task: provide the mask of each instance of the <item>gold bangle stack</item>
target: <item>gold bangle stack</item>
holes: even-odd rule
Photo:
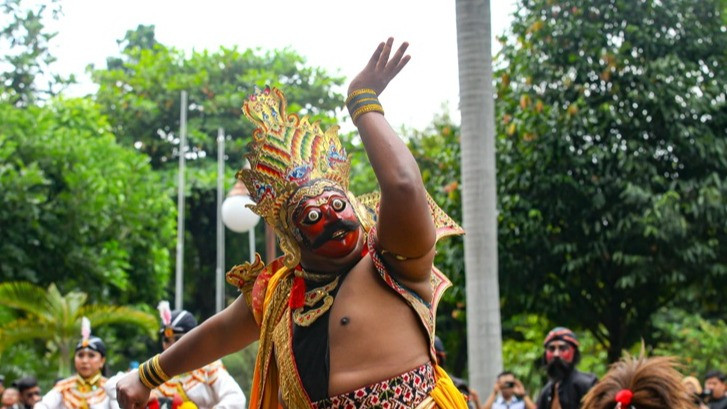
[[[354,123],[363,114],[369,112],[378,112],[383,115],[384,111],[377,97],[376,92],[372,89],[365,88],[356,90],[350,93],[347,98],[346,103],[349,113]]]
[[[170,378],[162,369],[159,362],[159,353],[152,358],[141,364],[138,370],[139,378],[144,385],[151,390],[168,381]]]

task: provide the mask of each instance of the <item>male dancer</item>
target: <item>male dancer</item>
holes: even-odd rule
[[[285,256],[266,266],[261,261],[236,267],[228,275],[228,280],[237,285],[244,294],[226,309],[200,325],[159,356],[153,358],[118,383],[119,403],[126,409],[139,409],[145,404],[150,389],[170,375],[185,372],[260,340],[250,403],[250,408],[319,408],[387,406],[397,408],[466,408],[466,402],[444,371],[437,365],[433,346],[436,304],[449,282],[433,265],[436,239],[462,230],[433,203],[425,191],[417,164],[408,149],[387,122],[377,97],[408,62],[405,43],[392,55],[392,39],[380,44],[363,70],[350,82],[348,104],[382,192],[357,198],[348,189],[349,161],[337,136],[337,127],[323,133],[318,124],[286,113],[286,101],[281,91],[268,88],[251,96],[242,110],[257,126],[248,158],[252,167],[238,172],[257,204],[252,209],[274,227]]]

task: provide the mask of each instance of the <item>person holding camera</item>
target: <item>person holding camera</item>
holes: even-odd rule
[[[481,409],[535,409],[536,405],[527,394],[521,382],[516,378],[512,372],[508,371],[504,371],[498,375],[492,390],[490,394]]]
[[[727,386],[725,383],[727,376],[722,372],[718,370],[710,370],[705,375],[705,381],[704,394],[709,398],[708,405],[709,409],[727,409],[727,394],[726,396]]]

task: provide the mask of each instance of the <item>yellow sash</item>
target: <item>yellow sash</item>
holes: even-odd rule
[[[454,384],[444,369],[437,365],[435,365],[437,380],[435,387],[430,394],[430,396],[417,406],[416,409],[432,409],[436,408],[443,409],[467,409],[468,407],[464,396]]]

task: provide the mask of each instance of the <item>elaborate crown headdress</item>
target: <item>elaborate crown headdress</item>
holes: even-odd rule
[[[243,105],[243,114],[257,126],[246,157],[250,163],[250,169],[241,169],[236,176],[246,185],[256,205],[249,206],[253,211],[264,218],[276,231],[280,240],[280,246],[285,254],[284,263],[291,268],[299,262],[299,249],[293,238],[292,228],[289,224],[287,209],[290,198],[302,187],[312,187],[306,191],[311,196],[330,188],[338,188],[349,196],[360,218],[365,216],[348,190],[350,162],[337,134],[338,125],[322,131],[318,121],[310,123],[307,116],[301,118],[296,114],[288,114],[286,98],[280,89],[267,87],[262,90],[256,90]]]

